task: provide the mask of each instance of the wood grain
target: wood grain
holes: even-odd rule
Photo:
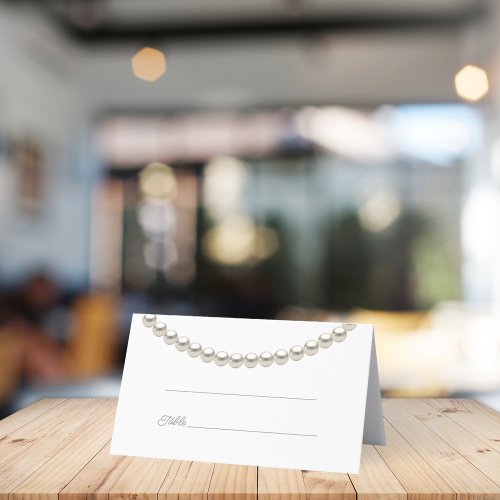
[[[319,472],[311,471],[303,471],[303,478],[305,487],[307,494],[307,498],[313,500],[356,500],[356,492],[347,474]]]
[[[96,405],[92,418],[85,427],[79,429],[79,431],[69,443],[40,467],[30,476],[10,491],[10,500],[57,500],[59,493],[67,483],[69,478],[73,478],[103,447],[109,439],[113,424],[115,403],[113,400],[102,400],[100,406]]]
[[[257,467],[242,466],[238,465],[216,464],[214,468],[209,488],[208,495],[212,500],[256,500],[257,496]]]
[[[408,499],[413,500],[427,499],[438,500],[449,500],[457,498],[455,492],[448,484],[435,470],[432,465],[425,460],[403,437],[392,425],[386,423],[385,428],[386,432],[387,446],[375,446],[376,450],[387,464],[407,493]]]
[[[472,495],[484,494],[483,498],[487,498],[489,494],[494,494],[498,492],[498,486],[469,462],[451,446],[427,427],[417,418],[406,410],[401,402],[397,400],[386,400],[383,408],[390,408],[386,415],[387,420],[393,425],[404,438],[434,469],[457,493],[457,498],[468,498]]]
[[[470,400],[454,399],[440,399],[434,400],[423,400],[442,414],[482,440],[486,442],[488,446],[500,452],[500,415]]]
[[[409,412],[416,417],[425,425],[437,435],[452,447],[463,457],[475,467],[494,482],[498,486],[500,486],[500,453],[489,446],[487,442],[482,440],[452,420],[446,415],[435,409],[425,401],[414,399],[409,399],[405,400],[400,400],[400,404]]]
[[[46,413],[57,406],[63,403],[66,399],[44,399],[34,403],[27,407],[22,409],[14,414],[7,417],[0,421],[0,441],[9,434],[41,416],[42,414]]]
[[[84,466],[81,470],[61,491],[59,495],[60,500],[107,500],[109,497],[109,491],[116,483],[120,477],[135,458],[131,457],[110,455],[110,442],[108,442],[104,448],[90,461]]]
[[[363,446],[360,474],[342,474],[307,471],[118,456],[110,456],[110,440],[116,405],[115,400],[59,400],[40,401],[0,422],[0,500],[258,500],[352,500],[455,499],[500,499],[500,415],[471,400],[385,400],[383,404],[386,423],[387,446]]]
[[[172,460],[154,459],[135,457],[126,468],[109,491],[109,500],[128,500],[132,495],[135,500],[157,500],[158,492],[168,474],[173,462]]]
[[[306,500],[307,494],[305,483],[302,471],[298,470],[283,469],[263,467],[259,467],[258,472],[258,495],[261,500],[277,500],[281,499],[288,500]]]
[[[96,411],[104,404],[106,400],[66,400],[66,401],[10,434],[0,444],[0,500],[7,500],[9,492],[16,486],[30,476],[40,467],[73,441],[78,432],[90,424],[92,415]]]
[[[202,500],[208,497],[208,493],[215,464],[202,462],[174,461],[165,480],[160,489],[158,495],[158,500]]]
[[[408,498],[405,490],[395,475],[374,447],[370,445],[363,445],[362,450],[362,456],[360,470],[360,474],[351,474],[350,479],[354,488],[358,495],[359,500],[367,499],[380,500],[402,500]]]

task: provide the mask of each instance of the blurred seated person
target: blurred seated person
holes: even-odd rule
[[[14,333],[13,329],[8,326],[8,321],[10,317],[10,309],[6,295],[0,283],[0,419],[10,413],[10,405],[13,392],[17,387],[20,381],[22,361],[22,343],[19,338]]]
[[[64,332],[68,329],[57,312],[61,305],[61,295],[58,287],[52,279],[43,273],[35,275],[26,281],[15,298],[12,314],[7,329],[14,332],[19,342],[22,346],[22,379],[23,383],[50,385],[62,382],[68,378],[71,372],[70,363],[63,347]]]
[[[30,278],[13,298],[9,307],[0,320],[0,414],[7,415],[17,389],[35,386],[49,386],[73,383],[78,379],[92,377],[115,370],[116,332],[115,313],[116,309],[114,300],[106,295],[79,296],[71,305],[65,304],[57,284],[45,274],[37,274]]]

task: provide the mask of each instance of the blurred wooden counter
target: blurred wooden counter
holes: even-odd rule
[[[384,400],[384,405],[388,446],[363,446],[361,474],[354,475],[223,465],[217,464],[109,456],[109,444],[114,418],[116,401],[103,399],[51,399],[37,402],[0,422],[0,500],[82,500],[91,499],[192,500],[213,499],[250,500],[259,497],[266,500],[322,500],[356,498],[399,499],[407,498],[430,499],[481,498],[500,499],[500,415],[470,400],[431,399],[427,400]]]

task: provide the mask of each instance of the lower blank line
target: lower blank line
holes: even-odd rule
[[[281,435],[298,436],[303,437],[318,437],[317,435],[309,434],[294,433],[278,432],[270,431],[252,430],[244,429],[222,428],[214,427],[194,426],[188,425],[187,427],[195,429],[213,430],[226,431],[240,432],[255,433],[272,434]]]

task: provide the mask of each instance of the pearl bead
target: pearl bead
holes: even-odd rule
[[[215,356],[215,364],[218,366],[223,366],[227,364],[229,360],[229,356],[227,352],[223,351],[219,351]]]
[[[304,347],[304,351],[306,355],[311,356],[315,355],[318,352],[319,348],[318,343],[314,340],[310,340],[305,343]]]
[[[215,357],[215,350],[209,347],[207,347],[202,350],[201,355],[201,360],[206,363],[212,362]]]
[[[154,336],[161,337],[167,332],[167,327],[166,323],[162,322],[158,322],[154,325],[153,330]]]
[[[189,345],[188,353],[190,357],[199,357],[202,351],[202,347],[200,343],[194,342]]]
[[[154,326],[156,323],[156,315],[151,314],[147,314],[143,316],[143,320],[142,320],[144,325],[149,328]]]
[[[250,353],[246,354],[244,359],[244,363],[246,367],[251,368],[256,367],[259,362],[259,357],[254,353]]]
[[[174,330],[168,330],[168,331],[164,333],[163,338],[164,342],[169,345],[171,345],[175,344],[178,338],[178,333]]]
[[[334,328],[332,333],[333,339],[336,342],[340,342],[344,341],[347,335],[347,331],[342,327],[338,327]]]
[[[346,331],[350,331],[354,330],[357,326],[357,324],[353,323],[343,323],[342,326]]]
[[[271,352],[265,351],[266,352],[262,352],[259,356],[259,361],[260,365],[264,367],[268,367],[272,365],[274,360],[274,356]]]
[[[240,367],[243,363],[244,359],[242,354],[238,353],[233,353],[230,357],[229,362],[230,366],[234,368],[236,368]]]
[[[274,358],[274,362],[279,365],[283,365],[283,364],[287,363],[288,359],[289,359],[289,355],[287,351],[283,349],[282,349],[275,351]]]
[[[190,346],[190,342],[188,338],[184,336],[181,337],[180,336],[176,342],[175,346],[178,351],[184,351],[188,350],[189,346]]]
[[[324,333],[320,335],[318,339],[318,343],[321,348],[326,348],[330,347],[333,343],[333,339],[331,334],[329,333]]]
[[[290,358],[295,361],[297,361],[301,360],[304,356],[304,350],[302,346],[296,345],[290,348]]]

